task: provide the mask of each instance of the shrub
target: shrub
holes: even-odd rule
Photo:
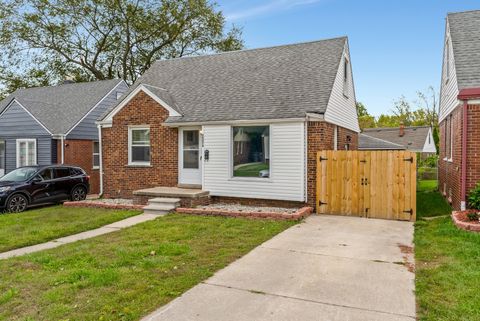
[[[473,209],[480,210],[480,183],[476,183],[478,184],[469,192],[468,199],[468,206]]]
[[[467,214],[467,218],[471,221],[477,221],[479,220],[480,216],[478,213],[479,212],[470,212],[468,213]]]

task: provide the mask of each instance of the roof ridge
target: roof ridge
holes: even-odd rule
[[[462,11],[456,12],[449,12],[447,13],[447,17],[451,15],[462,14],[466,13],[479,12],[480,14],[480,10],[478,9],[473,9],[471,10]]]
[[[371,131],[388,130],[398,130],[401,128],[399,127],[377,127],[373,128],[364,128],[363,131]],[[431,128],[431,126],[427,125],[421,125],[419,126],[405,126],[404,129],[421,128]]]
[[[102,82],[113,81],[117,80],[119,82],[124,80],[122,79],[106,79],[102,80],[86,81],[82,82],[64,83],[57,84],[59,85],[40,86],[21,88],[16,89],[15,91],[10,94],[13,94],[18,91],[35,90],[39,89],[56,88],[69,86],[76,85],[82,85],[95,83]]]
[[[222,55],[232,54],[245,52],[265,50],[268,49],[280,48],[296,46],[317,43],[331,41],[343,39],[348,39],[348,36],[344,35],[346,36],[341,36],[337,37],[324,39],[308,41],[280,45],[276,45],[264,47],[254,48],[249,48],[236,50],[205,54],[204,55],[188,56],[177,57],[165,59],[158,59],[154,62],[162,62],[178,60],[185,59],[190,59],[206,57],[210,57]]]
[[[388,143],[394,145],[401,147],[405,147],[403,145],[399,144],[383,139],[368,135],[369,134],[364,134],[363,132],[361,133],[360,134],[360,135],[367,136],[372,139]]]

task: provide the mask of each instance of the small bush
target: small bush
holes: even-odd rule
[[[476,183],[478,184],[469,192],[468,199],[468,206],[473,209],[480,210],[480,183]]]
[[[469,220],[470,221],[478,221],[480,217],[478,213],[479,212],[469,212],[468,214],[467,212],[467,217]]]

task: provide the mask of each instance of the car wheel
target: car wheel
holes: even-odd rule
[[[17,213],[25,211],[28,205],[28,200],[24,195],[20,194],[15,194],[8,200],[7,205],[7,210],[8,212]]]
[[[76,186],[72,191],[71,196],[71,200],[74,201],[81,201],[86,199],[87,193],[85,188],[81,186]]]

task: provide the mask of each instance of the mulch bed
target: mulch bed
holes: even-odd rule
[[[206,208],[177,208],[175,212],[179,213],[195,215],[213,216],[234,217],[240,217],[256,219],[288,220],[299,220],[308,217],[313,212],[313,208],[309,207],[304,207],[299,209],[294,213],[281,213],[277,212],[245,211],[230,211],[222,209]]]
[[[474,221],[470,221],[468,217],[467,218],[467,214],[473,212],[472,210],[469,210],[465,211],[456,211],[452,212],[452,219],[455,225],[460,228],[465,230],[470,231],[480,232],[480,223],[478,220]]]

